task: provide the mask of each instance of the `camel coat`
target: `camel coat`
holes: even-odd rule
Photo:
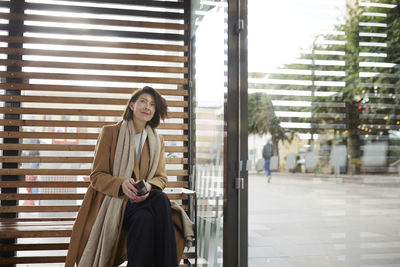
[[[124,202],[122,210],[122,215],[120,219],[120,226],[116,243],[115,243],[107,266],[112,267],[117,266],[126,260],[126,233],[122,228],[125,209],[128,199],[124,194],[120,194],[120,188],[122,183],[127,177],[113,177],[112,170],[119,131],[122,121],[116,124],[104,126],[99,136],[95,151],[95,155],[92,170],[90,177],[91,181],[81,206],[72,231],[68,252],[65,264],[66,267],[73,267],[75,263],[79,262],[89,237],[89,235],[98,213],[105,195],[124,198]],[[147,181],[153,186],[163,190],[167,183],[167,178],[165,166],[165,159],[164,155],[165,151],[164,143],[162,137],[160,137],[161,145],[161,149],[158,167],[153,178]],[[134,174],[134,180],[145,178],[149,168],[150,156],[147,138],[142,150],[140,167],[135,157]],[[183,228],[180,216],[172,211],[177,248],[178,263],[180,261],[184,247]]]

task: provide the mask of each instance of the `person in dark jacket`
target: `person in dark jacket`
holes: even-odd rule
[[[264,170],[269,183],[271,179],[270,162],[270,160],[273,155],[273,147],[269,140],[268,140],[266,144],[264,145],[262,155],[264,159]]]

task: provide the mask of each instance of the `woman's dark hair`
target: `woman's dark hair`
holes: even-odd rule
[[[130,99],[127,103],[125,110],[123,114],[123,119],[128,121],[133,119],[133,112],[129,106],[131,102],[136,102],[142,94],[146,93],[152,95],[154,99],[155,103],[155,112],[153,117],[147,124],[153,128],[155,128],[159,126],[161,118],[162,119],[168,118],[167,117],[167,105],[166,101],[156,90],[151,87],[147,86],[146,86],[141,89],[136,89],[138,90],[134,91]]]

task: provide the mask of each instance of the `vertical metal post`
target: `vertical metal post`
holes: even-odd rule
[[[238,174],[242,181],[243,185],[237,189],[238,193],[238,208],[239,212],[238,216],[239,220],[238,229],[238,245],[239,243],[238,252],[239,256],[238,261],[240,267],[248,267],[248,163],[248,98],[248,79],[247,56],[247,0],[238,0],[238,11],[237,26],[238,30],[237,34],[238,50],[238,92],[239,112],[238,117],[240,122],[238,135],[239,143],[239,163]]]
[[[184,24],[187,25],[187,29],[185,32],[185,39],[184,44],[188,47],[188,51],[184,54],[188,57],[188,63],[184,64],[188,69],[188,74],[185,75],[185,77],[188,81],[188,85],[186,88],[189,94],[184,98],[188,102],[188,106],[185,111],[188,112],[188,119],[186,120],[188,125],[188,130],[186,131],[188,136],[188,140],[187,144],[188,150],[187,155],[188,161],[189,181],[189,189],[196,192],[195,175],[195,150],[196,146],[195,141],[195,111],[194,113],[195,104],[193,100],[195,93],[193,82],[193,60],[194,58],[192,49],[191,30],[191,1],[185,1],[184,14],[185,12],[185,20]],[[192,219],[195,223],[195,227],[194,231],[195,235],[194,245],[195,249],[195,266],[197,266],[198,245],[197,226],[197,194],[195,193],[189,200],[189,212]],[[193,265],[189,262],[188,262],[189,266]]]
[[[196,146],[195,143],[195,111],[194,113],[195,104],[193,100],[195,93],[193,82],[193,73],[192,73],[194,69],[193,64],[194,57],[192,49],[191,30],[191,1],[185,1],[185,24],[188,28],[185,35],[185,44],[188,48],[188,51],[185,53],[188,58],[188,63],[184,65],[188,68],[188,74],[185,75],[188,81],[187,92],[188,90],[188,95],[185,99],[188,103],[187,111],[188,113],[188,120],[187,118],[188,128],[187,132],[188,134],[188,153],[189,175],[189,187],[191,190],[195,190],[194,177],[195,151]]]
[[[248,259],[247,250],[248,244],[248,232],[247,220],[248,214],[247,199],[248,195],[247,166],[248,157],[247,148],[247,77],[247,0],[228,0],[228,91],[226,105],[225,115],[227,127],[226,129],[225,154],[226,158],[224,166],[225,185],[224,204],[224,266],[235,266],[246,267]],[[237,257],[231,257],[236,253]]]

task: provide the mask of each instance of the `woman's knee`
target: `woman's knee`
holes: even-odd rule
[[[162,201],[160,202],[168,203],[169,205],[169,200],[167,194],[166,194],[163,192],[159,190],[155,190],[151,191],[151,194],[153,194],[153,198],[157,200],[158,201]]]
[[[133,225],[142,229],[145,228],[149,228],[153,227],[154,216],[153,215],[151,211],[147,209],[140,209],[135,212],[135,213],[130,215],[129,217],[125,218],[124,226],[128,228],[128,229]]]
[[[139,220],[143,222],[152,222],[153,218],[153,215],[150,210],[146,209],[141,209],[137,211],[135,215],[134,214],[135,219]]]

